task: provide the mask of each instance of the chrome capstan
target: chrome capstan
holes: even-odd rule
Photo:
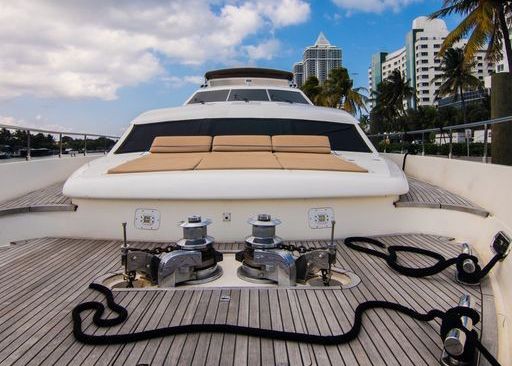
[[[172,245],[164,248],[148,249],[141,249],[129,248],[126,244],[122,250],[126,276],[129,281],[134,280],[136,272],[141,273],[154,284],[160,287],[173,287],[179,284],[198,284],[212,281],[222,276],[222,269],[217,263],[223,260],[223,255],[214,249],[214,239],[207,235],[207,226],[212,222],[207,219],[203,219],[199,216],[191,216],[180,225],[183,229],[183,238],[178,241],[175,246]]]
[[[222,253],[216,251],[213,246],[214,242],[213,238],[207,235],[207,227],[212,221],[208,219],[202,219],[201,216],[193,215],[180,225],[183,229],[183,238],[176,243],[179,249],[166,253],[161,256],[158,270],[158,285],[161,287],[173,287],[181,283],[196,284],[209,282],[219,278],[222,274],[222,268],[216,263],[222,261],[223,257]]]
[[[237,273],[240,278],[251,282],[264,283],[272,283],[276,282],[280,286],[294,286],[296,281],[295,257],[288,251],[280,249],[283,240],[276,235],[276,226],[282,223],[277,219],[272,219],[271,215],[267,214],[260,214],[255,218],[251,219],[247,222],[252,225],[252,235],[248,236],[245,241],[245,249],[236,254],[236,260],[243,263],[238,269]]]

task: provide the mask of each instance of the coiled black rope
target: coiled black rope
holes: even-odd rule
[[[109,327],[121,324],[128,318],[128,312],[124,307],[116,303],[110,288],[92,282],[89,287],[105,295],[108,308],[117,314],[114,318],[104,319],[105,307],[101,302],[94,301],[81,303],[72,310],[73,328],[73,334],[78,341],[86,344],[99,345],[121,344],[180,334],[204,332],[233,334],[251,336],[288,341],[292,341],[325,345],[337,345],[350,342],[358,336],[362,326],[362,316],[367,310],[380,308],[396,311],[418,320],[427,322],[439,317],[442,321],[440,334],[443,341],[451,328],[458,328],[466,332],[467,338],[464,352],[459,359],[471,358],[476,348],[480,350],[483,356],[494,366],[499,366],[498,362],[485,348],[480,342],[477,333],[464,327],[461,320],[461,316],[467,316],[472,319],[473,324],[477,324],[480,320],[479,314],[471,308],[458,306],[445,311],[434,309],[426,313],[421,313],[399,304],[385,301],[367,301],[359,304],[355,310],[354,323],[349,331],[342,334],[325,336],[257,328],[225,324],[192,324],[166,327],[132,333],[108,335],[93,335],[84,333],[82,329],[82,319],[81,314],[85,311],[94,310],[93,323],[99,327]]]
[[[501,254],[496,254],[483,269],[478,263],[478,258],[472,255],[462,253],[455,257],[447,259],[442,254],[425,249],[407,246],[396,246],[398,245],[387,246],[377,239],[365,237],[349,237],[344,240],[345,245],[354,250],[385,259],[388,265],[393,269],[399,273],[411,277],[425,277],[434,275],[443,271],[449,267],[455,264],[458,274],[458,279],[465,283],[474,284],[479,283],[489,272],[499,260],[503,258]],[[437,261],[434,265],[420,268],[407,267],[397,263],[398,259],[397,253],[405,252],[423,255],[431,258]],[[468,259],[474,263],[475,270],[471,273],[464,271],[463,262]],[[387,253],[363,246],[355,243],[366,243],[380,248],[387,249]]]

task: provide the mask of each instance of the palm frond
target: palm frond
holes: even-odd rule
[[[461,22],[455,29],[450,32],[443,42],[441,48],[439,52],[439,56],[443,56],[447,49],[451,48],[457,42],[463,39],[471,30],[475,28],[478,23],[479,14],[478,9],[474,9],[466,18],[464,18]]]

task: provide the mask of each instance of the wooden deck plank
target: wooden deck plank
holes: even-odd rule
[[[197,343],[196,351],[193,355],[191,365],[204,365],[209,351],[210,341],[212,337],[212,333],[200,333]],[[220,289],[209,290],[213,293],[210,298],[209,306],[208,306],[204,320],[205,323],[214,323],[217,313],[221,291]],[[189,364],[184,361],[183,360],[184,364]],[[217,333],[215,336],[219,336]]]
[[[288,331],[295,331],[295,327],[291,313],[291,309],[287,291],[279,290],[281,291],[277,291],[277,295],[279,302],[279,306],[282,319],[283,330]],[[310,362],[309,355],[304,361],[301,355],[301,351],[297,342],[286,342],[286,348],[288,360],[290,365],[309,364]]]
[[[259,305],[259,293],[258,289],[251,288],[249,291],[249,327],[260,328],[260,317],[261,315]],[[261,339],[254,337],[249,337],[248,342],[248,365],[261,365]]]
[[[434,208],[460,211],[469,213],[484,217],[489,215],[488,211],[465,198],[435,185],[421,181],[415,178],[408,177],[409,187],[409,192],[399,197],[398,201],[394,202],[396,207],[413,207]]]
[[[104,347],[80,344],[74,341],[74,337],[70,334],[65,340],[64,344],[62,344],[45,360],[45,364],[49,365],[56,364],[70,364],[83,365],[85,361],[93,363],[94,361],[103,356]],[[92,322],[92,316],[88,316],[84,321],[84,328],[87,333],[98,335],[103,334],[113,334],[113,328],[108,329],[96,328]],[[132,293],[124,294],[116,294],[116,301],[117,301],[124,306],[129,306],[143,298],[139,292],[137,300],[137,292]],[[113,315],[111,311],[107,310],[107,316]],[[88,357],[91,354],[92,356],[89,360]],[[65,351],[61,352],[64,347]],[[100,296],[100,301],[102,300]]]
[[[277,289],[269,289],[268,292],[269,306],[269,310],[270,324],[272,329],[282,331],[283,329],[283,325],[281,309],[280,307]],[[276,365],[285,365],[289,364],[287,350],[286,341],[277,341],[277,340],[273,342],[273,347],[275,362]]]
[[[38,340],[41,335],[45,334],[45,329],[48,325],[58,320],[58,316],[62,306],[72,301],[74,301],[81,291],[77,292],[76,289],[81,289],[81,283],[92,281],[96,273],[102,267],[101,264],[97,267],[91,266],[87,263],[77,264],[72,261],[71,265],[76,265],[75,270],[78,269],[79,276],[69,280],[62,289],[57,286],[54,281],[51,286],[43,283],[40,289],[24,296],[25,302],[15,310],[19,312],[15,315],[11,315],[7,314],[8,318],[0,324],[14,324],[5,332],[6,336],[0,340],[1,349],[0,354],[0,361],[5,355],[9,355],[9,359],[13,358],[17,353],[22,353],[24,349],[30,347]],[[94,254],[98,255],[98,251]]]
[[[172,336],[157,340],[159,343],[154,345],[153,361],[149,364],[154,365],[162,365],[166,364],[168,358],[175,356],[176,352],[170,353],[176,337]],[[162,322],[158,325],[161,327],[172,326],[181,324],[181,319],[179,315],[176,311],[183,297],[184,293],[181,291],[176,292],[169,303],[166,313],[162,318]],[[188,355],[190,352],[186,347],[182,347],[184,352],[186,348]],[[195,348],[195,341],[194,344],[194,349],[191,350],[192,356]],[[193,319],[198,322],[200,321]],[[207,300],[205,306],[208,302]],[[150,355],[145,356],[149,357]]]
[[[271,312],[274,310],[270,308],[270,303],[268,289],[259,290],[259,297],[260,305],[259,303],[260,315],[260,328],[267,329],[273,329],[271,318]],[[261,339],[261,363],[264,365],[271,365],[275,364],[274,347],[273,340],[267,339]]]
[[[76,205],[72,204],[71,199],[63,195],[62,190],[64,182],[60,182],[44,188],[37,190],[16,198],[6,201],[0,203],[0,216],[23,213],[34,212],[65,211],[76,211]]]
[[[234,358],[234,365],[248,365],[248,342],[249,336],[237,335],[236,338],[236,342]],[[250,296],[248,287],[240,290],[239,310],[238,315],[238,325],[245,326],[249,326],[249,304]]]
[[[65,239],[45,238],[31,241],[0,251],[0,274],[8,275],[13,281],[0,283],[0,288],[8,301],[0,300],[0,330],[5,336],[0,339],[0,365],[79,364],[83,365],[142,364],[158,365],[177,364],[242,365],[334,364],[387,365],[409,364],[428,365],[436,363],[441,352],[441,344],[438,333],[439,322],[422,323],[389,310],[373,310],[364,315],[363,328],[358,338],[348,344],[328,347],[223,334],[193,334],[173,336],[125,345],[90,346],[77,343],[72,334],[70,312],[73,306],[82,301],[104,300],[102,295],[86,288],[89,282],[98,275],[119,269],[119,242],[82,239]],[[383,299],[404,304],[420,311],[427,311],[434,307],[445,309],[454,306],[462,292],[469,292],[473,297],[475,309],[482,312],[482,340],[496,352],[497,338],[493,296],[489,288],[463,286],[455,281],[451,271],[424,279],[414,279],[399,275],[389,269],[384,261],[349,249],[339,241],[337,267],[349,268],[361,277],[362,283],[353,289],[327,288],[252,288],[230,289],[206,288],[151,291],[139,290],[114,292],[116,300],[128,308],[130,316],[127,322],[113,328],[96,328],[91,322],[91,313],[85,314],[84,328],[90,334],[118,334],[181,324],[213,322],[246,325],[262,328],[323,334],[337,334],[351,327],[357,303],[372,299]],[[456,243],[440,236],[415,234],[379,237],[387,244],[414,245],[437,251],[448,257],[459,254],[459,247]],[[405,254],[399,259],[410,266],[427,266],[431,261],[420,256]],[[221,243],[221,248],[228,251],[238,251],[239,245]],[[325,246],[325,241],[315,242],[295,242],[296,245]],[[157,243],[137,243],[137,246],[151,247]],[[40,276],[33,277],[33,268],[37,268]],[[488,322],[493,329],[485,327]]]
[[[319,335],[321,334],[320,330],[308,300],[305,291],[298,291],[296,293],[300,310],[301,310],[302,316],[304,318],[306,327],[305,332],[310,334]],[[313,344],[311,346],[315,356],[316,362],[322,364],[328,364],[330,361],[325,346]]]
[[[220,358],[219,365],[223,366],[226,365],[233,365],[234,361],[235,350],[236,340],[236,335],[226,334],[224,336]],[[229,294],[230,298],[228,312],[226,322],[227,324],[236,325],[238,324],[239,309],[240,303],[240,299],[241,291],[238,289],[232,289]]]
[[[209,344],[207,357],[206,361],[206,365],[211,366],[219,364],[224,338],[224,334],[213,334]],[[220,294],[219,302],[217,308],[217,313],[215,319],[215,324],[225,324],[227,319],[229,306],[229,301],[224,300],[230,293],[230,289],[223,289]]]
[[[306,295],[307,302],[311,310],[311,313],[318,328],[319,333],[325,335],[331,335],[332,331],[327,320],[324,315],[321,304],[320,304],[316,295],[316,291],[303,291],[304,295]],[[339,350],[337,346],[325,346],[322,351],[325,351],[331,364],[342,365],[346,364],[340,354]]]

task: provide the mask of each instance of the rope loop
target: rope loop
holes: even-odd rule
[[[456,265],[457,272],[459,280],[466,283],[473,284],[479,283],[502,257],[501,255],[497,254],[491,259],[487,265],[483,268],[478,264],[478,258],[472,255],[462,253],[455,257],[447,259],[439,253],[429,250],[421,248],[409,246],[396,246],[398,245],[387,246],[377,239],[365,237],[349,237],[344,240],[345,245],[354,250],[385,259],[388,265],[393,269],[399,273],[411,277],[420,278],[434,275],[443,271],[452,265]],[[431,258],[436,262],[433,265],[419,268],[405,266],[398,263],[398,253],[410,253],[422,255]],[[465,271],[463,264],[468,259],[472,261],[475,268],[474,272],[470,273]],[[371,247],[387,249],[387,253],[377,250]],[[357,243],[364,243],[369,245],[369,248]]]
[[[73,333],[78,342],[93,345],[102,345],[123,344],[173,335],[203,332],[234,334],[259,337],[278,340],[301,342],[325,345],[337,345],[347,343],[357,338],[362,326],[363,316],[366,311],[373,309],[385,309],[398,312],[417,320],[427,322],[438,318],[442,320],[440,334],[443,340],[451,328],[459,328],[467,334],[465,353],[466,358],[477,350],[494,366],[501,366],[498,362],[480,342],[476,331],[470,331],[462,325],[461,316],[469,316],[476,325],[480,320],[480,315],[474,310],[467,307],[455,307],[446,311],[433,309],[424,314],[402,305],[386,301],[372,300],[360,303],[355,309],[354,322],[351,328],[345,333],[324,336],[302,333],[256,328],[227,324],[193,324],[173,326],[124,334],[86,334],[82,328],[82,312],[90,310],[94,311],[93,322],[97,327],[111,327],[123,323],[128,317],[128,312],[124,307],[116,303],[111,290],[103,285],[92,283],[88,287],[105,295],[107,307],[117,315],[112,318],[103,318],[105,311],[105,307],[101,302],[93,301],[78,304],[72,311]]]

